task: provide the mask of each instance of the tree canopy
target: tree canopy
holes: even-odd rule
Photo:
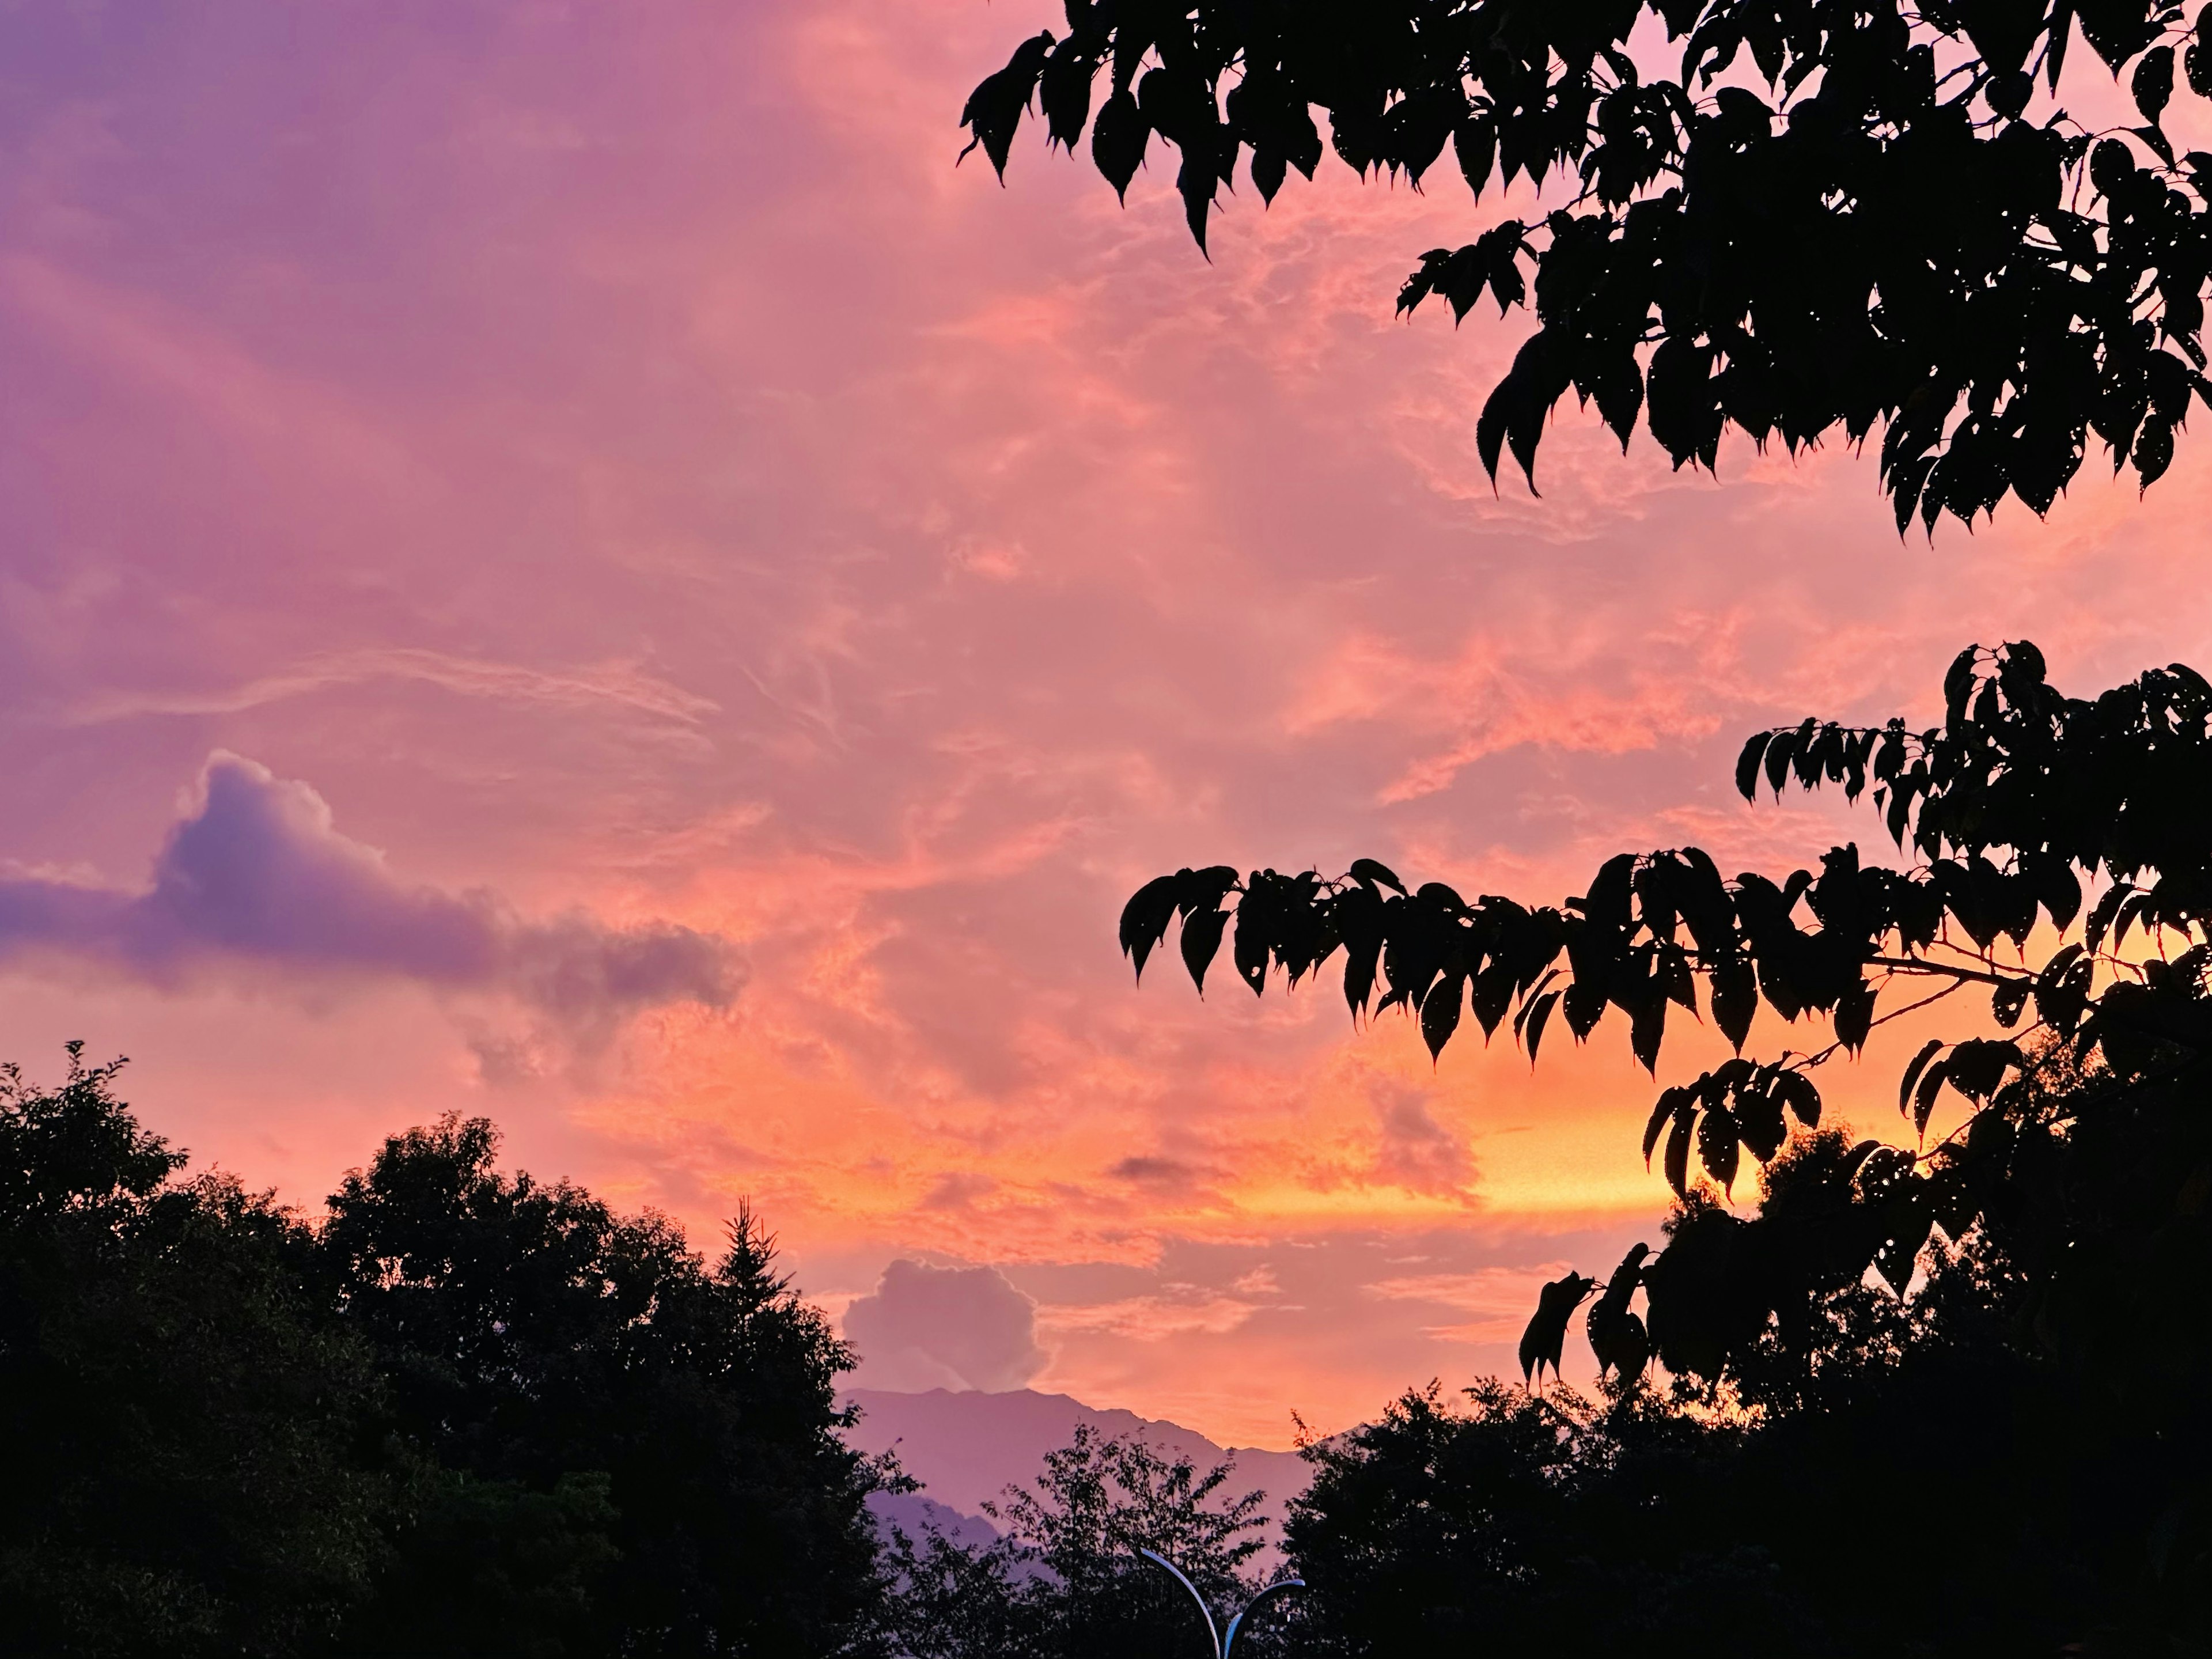
[[[1376,1420],[1311,1448],[1316,1477],[1287,1529],[1296,1568],[1311,1586],[1302,1652],[1330,1659],[1469,1648],[1634,1652],[1657,1659],[1773,1659],[1777,1656],[2199,1653],[2212,1613],[2205,1550],[2202,1443],[2175,1444],[2172,1424],[2113,1409],[2094,1382],[2042,1360],[2016,1338],[1999,1261],[1980,1249],[1934,1262],[1928,1285],[1906,1302],[1858,1285],[1825,1297],[1817,1335],[1749,1360],[1735,1410],[1717,1414],[1670,1392],[1608,1384],[1601,1398],[1481,1382],[1455,1402],[1433,1386],[1408,1394]],[[1767,1170],[1771,1204],[1795,1178],[1844,1149],[1826,1130]]]
[[[184,1178],[184,1159],[113,1095],[117,1066],[85,1067],[72,1049],[70,1076],[52,1090],[0,1070],[0,1411],[9,1443],[0,1498],[0,1654],[156,1659],[455,1655],[572,1659],[605,1655],[887,1655],[893,1641],[888,1571],[865,1500],[893,1475],[848,1448],[835,1386],[850,1356],[775,1268],[771,1239],[747,1212],[710,1262],[663,1216],[622,1217],[580,1188],[501,1171],[493,1127],[458,1115],[389,1139],[366,1169],[347,1176],[319,1225],[217,1174]]]
[[[1139,1551],[1152,1549],[1171,1561],[1207,1604],[1216,1630],[1224,1629],[1261,1587],[1253,1569],[1267,1527],[1258,1492],[1234,1495],[1229,1489],[1232,1462],[1201,1470],[1187,1455],[1165,1455],[1138,1438],[1100,1434],[1079,1424],[1070,1444],[1048,1454],[1035,1483],[1013,1486],[984,1508],[1004,1533],[988,1544],[963,1544],[932,1531],[917,1540],[895,1534],[902,1638],[913,1659],[1119,1659],[1132,1654],[1196,1654],[1206,1650],[1206,1617],[1172,1578],[1143,1559]],[[1269,1611],[1237,1640],[1236,1652],[1280,1652],[1281,1620]]]
[[[1713,466],[1726,428],[1796,450],[1833,433],[1858,446],[1880,429],[1880,474],[1899,525],[1989,513],[2009,494],[2041,514],[2076,473],[2092,433],[2148,487],[2167,469],[2192,397],[2212,398],[2201,337],[2212,250],[2212,153],[2178,153],[2166,127],[2176,95],[2212,96],[2212,4],[2194,15],[2158,0],[1066,0],[1066,33],[1030,36],[969,97],[962,121],[1001,173],[1025,114],[1041,113],[1048,146],[1087,146],[1095,167],[1123,196],[1157,137],[1177,155],[1176,185],[1198,243],[1237,172],[1269,203],[1292,170],[1310,179],[1330,151],[1358,173],[1424,181],[1455,173],[1480,207],[1522,178],[1555,204],[1538,220],[1498,216],[1464,246],[1425,252],[1398,295],[1401,312],[1437,296],[1461,319],[1484,300],[1534,310],[1536,325],[1480,414],[1479,450],[1493,478],[1508,452],[1530,479],[1550,411],[1571,391],[1626,444],[1640,421],[1678,465]],[[2075,36],[2125,87],[2133,118],[2098,130],[2053,106]]]
[[[0,1653],[44,1656],[296,1655],[325,1650],[347,1615],[369,1595],[383,1547],[380,1523],[398,1513],[390,1475],[372,1454],[377,1416],[374,1371],[368,1356],[321,1316],[311,1291],[313,1236],[270,1202],[218,1176],[176,1181],[184,1158],[118,1107],[110,1091],[116,1068],[82,1066],[72,1048],[68,1079],[52,1091],[29,1085],[10,1066],[0,1073],[0,1422],[7,1426],[6,1478],[0,1480]]]

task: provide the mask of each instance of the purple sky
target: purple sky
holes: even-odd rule
[[[1799,863],[1875,823],[1823,804],[1744,808],[1728,771],[1748,729],[1804,715],[1919,714],[1960,645],[2033,635],[2069,689],[2212,653],[2202,550],[2212,463],[2193,445],[2143,503],[2094,460],[2057,513],[1899,542],[1866,459],[1724,453],[1717,483],[1566,416],[1543,452],[1541,501],[1481,476],[1472,422],[1521,325],[1392,318],[1397,282],[1423,249],[1471,233],[1463,197],[1326,179],[1261,211],[1238,198],[1200,260],[1157,168],[1121,210],[1095,176],[1024,143],[1002,191],[954,128],[967,88],[1057,9],[1021,3],[570,4],[137,3],[13,9],[0,18],[0,748],[13,788],[0,842],[0,1052],[51,1075],[65,1038],[133,1056],[130,1091],[151,1121],[199,1153],[311,1206],[386,1133],[457,1106],[496,1117],[518,1161],[711,1229],[749,1194],[780,1231],[804,1286],[840,1310],[900,1261],[979,1267],[975,1330],[943,1310],[955,1359],[989,1338],[1038,1384],[1266,1445],[1373,1413],[1398,1386],[1504,1367],[1539,1279],[1651,1234],[1664,1192],[1634,1150],[1651,1089],[1612,1026],[1540,1073],[1465,1040],[1435,1069],[1403,1021],[1353,1034],[1334,994],[1197,998],[1169,971],[1132,990],[1112,921],[1139,880],[1188,861],[1333,869],[1362,854],[1475,889],[1556,900],[1620,848],[1699,842],[1728,869]],[[1897,1030],[1831,1093],[1875,1128],[1914,1031]]]

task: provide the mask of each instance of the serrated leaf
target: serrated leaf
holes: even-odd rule
[[[1875,986],[1862,980],[1847,989],[1838,1000],[1832,1019],[1837,1039],[1854,1055],[1863,1048],[1871,1028],[1876,998]]]

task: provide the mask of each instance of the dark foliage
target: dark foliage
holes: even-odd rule
[[[879,1601],[872,1535],[858,1518],[876,1473],[840,1440],[834,1376],[850,1362],[819,1315],[800,1304],[773,1268],[771,1243],[750,1214],[740,1215],[722,1259],[710,1269],[665,1217],[619,1218],[582,1189],[500,1174],[489,1123],[453,1117],[393,1139],[334,1195],[323,1242],[343,1325],[368,1342],[392,1381],[396,1427],[445,1467],[495,1485],[468,1498],[471,1510],[498,1509],[501,1492],[538,1497],[537,1515],[503,1517],[501,1526],[534,1528],[565,1574],[592,1565],[589,1620],[563,1620],[565,1653],[835,1652]],[[562,1484],[591,1474],[598,1493]]]
[[[1121,940],[1139,969],[1179,916],[1185,965],[1199,984],[1222,945],[1255,993],[1278,969],[1294,983],[1343,954],[1344,992],[1355,1015],[1401,1007],[1440,1052],[1471,1009],[1486,1037],[1504,1026],[1534,1060],[1555,1015],[1579,1041],[1619,1010],[1636,1056],[1656,1071],[1670,1009],[1707,1017],[1741,1051],[1760,1005],[1788,1021],[1825,1016],[1833,1040],[1763,1062],[1743,1057],[1659,1093],[1644,1138],[1684,1206],[1660,1253],[1638,1245],[1603,1283],[1573,1273],[1547,1287],[1521,1347],[1524,1373],[1554,1365],[1578,1310],[1605,1372],[1632,1382],[1654,1356],[1675,1376],[1741,1392],[1757,1381],[1765,1407],[1787,1408],[1778,1376],[1817,1368],[1837,1298],[1906,1293],[1936,1249],[1978,1248],[1996,1264],[2011,1359],[2051,1368],[2077,1407],[2146,1436],[2132,1454],[2212,1487],[2203,1401],[2212,1378],[2212,1293],[2197,1267],[2212,1249],[2212,685],[2179,665],[2083,702],[2056,692],[2033,645],[1962,653],[1947,677],[1945,723],[1924,731],[1808,722],[1753,738],[1737,769],[1741,791],[1832,784],[1872,797],[1910,867],[1867,865],[1853,844],[1779,880],[1747,872],[1729,881],[1696,848],[1613,858],[1583,895],[1553,908],[1404,883],[1369,860],[1340,878],[1188,869],[1147,884],[1124,911]],[[1898,1096],[1917,1147],[1820,1139],[1750,1218],[1735,1215],[1693,1173],[1731,1188],[1747,1154],[1763,1164],[1821,1121],[1817,1067],[1861,1048],[1883,1019],[1960,990],[1984,994],[2001,1036],[1929,1042],[1907,1066]],[[2112,1510],[2131,1558],[2201,1585],[2210,1512],[2184,1483],[2168,1504]],[[1947,1098],[1964,1121],[1931,1147],[1929,1125]]]
[[[848,1355],[775,1268],[770,1239],[748,1214],[711,1267],[665,1218],[621,1218],[580,1188],[500,1174],[489,1124],[455,1118],[392,1139],[367,1171],[349,1176],[319,1230],[221,1176],[180,1181],[181,1156],[142,1128],[111,1091],[116,1067],[83,1068],[73,1051],[70,1078],[52,1091],[0,1074],[0,1418],[9,1434],[0,1495],[0,1653],[45,1656],[374,1656],[868,1655],[889,1648],[886,1582],[863,1500],[888,1477],[843,1445],[833,1383]]]
[[[1363,175],[1456,173],[1477,200],[1524,177],[1559,204],[1540,221],[1499,222],[1464,246],[1427,252],[1398,298],[1403,312],[1439,295],[1461,319],[1488,295],[1504,311],[1533,305],[1537,325],[1480,414],[1478,445],[1493,477],[1506,451],[1530,477],[1548,414],[1571,391],[1626,442],[1640,419],[1677,464],[1713,465],[1724,428],[1797,448],[1838,429],[1855,445],[1881,427],[1881,472],[1899,524],[1986,513],[2010,494],[2042,514],[2075,473],[2092,432],[2148,486],[2166,470],[2193,394],[2206,398],[2203,291],[2212,264],[2212,154],[2177,155],[2162,123],[2175,95],[2212,95],[2212,10],[2136,0],[1386,0],[1352,7],[1316,0],[1067,0],[1066,36],[1041,32],[975,89],[962,120],[1001,172],[1024,114],[1041,110],[1048,144],[1089,145],[1094,166],[1122,193],[1158,137],[1177,156],[1176,184],[1198,242],[1240,164],[1263,201],[1331,152]],[[2128,85],[2138,123],[2096,132],[2049,106],[2076,28],[2091,54]]]
[[[220,1176],[173,1184],[181,1158],[138,1127],[108,1091],[115,1067],[82,1068],[73,1048],[68,1080],[52,1092],[27,1086],[11,1067],[0,1079],[0,1414],[7,1444],[0,1491],[0,1653],[139,1656],[318,1652],[368,1589],[381,1553],[380,1525],[398,1517],[387,1482],[359,1455],[377,1398],[369,1356],[328,1321],[313,1294],[314,1238],[289,1215]]]
[[[1172,1561],[1206,1601],[1217,1631],[1224,1631],[1261,1588],[1250,1568],[1261,1548],[1260,1493],[1228,1497],[1229,1463],[1202,1472],[1186,1456],[1165,1457],[1138,1440],[1099,1435],[1079,1425],[1072,1443],[1051,1455],[1034,1486],[1010,1488],[1001,1502],[985,1506],[1004,1534],[989,1546],[961,1546],[932,1532],[918,1540],[894,1534],[904,1650],[917,1659],[1170,1659],[1206,1651],[1206,1617],[1185,1588],[1138,1553],[1150,1548]],[[1280,1621],[1263,1611],[1234,1649],[1255,1659],[1279,1651]]]
[[[1334,1656],[1539,1647],[1571,1632],[1576,1650],[1666,1656],[1824,1656],[2202,1653],[2208,1626],[2204,1562],[2146,1547],[2146,1522],[2196,1504],[2206,1470],[2201,1450],[2175,1444],[2163,1425],[2115,1410],[2093,1382],[2033,1354],[2011,1324],[2016,1282],[1986,1244],[1943,1256],[1927,1286],[1908,1302],[1858,1285],[1823,1298],[1816,1333],[1786,1343],[1770,1333],[1719,1412],[1697,1409],[1691,1389],[1614,1383],[1600,1401],[1482,1383],[1455,1409],[1431,1389],[1401,1399],[1382,1420],[1312,1450],[1317,1479],[1288,1528],[1297,1568],[1312,1584],[1307,1651]],[[1808,1134],[1768,1170],[1770,1206],[1847,1150],[1840,1135]]]

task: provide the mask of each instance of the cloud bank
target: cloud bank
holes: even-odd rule
[[[1140,881],[1186,863],[1340,870],[1360,854],[1475,892],[1556,901],[1621,848],[1701,844],[1728,869],[1788,867],[1879,823],[1828,799],[1746,806],[1728,783],[1744,734],[1808,716],[1936,718],[1942,667],[1967,639],[2036,638],[2070,690],[2212,650],[2202,544],[2212,451],[2200,436],[2146,499],[2089,466],[2054,514],[1899,540],[1866,457],[1724,452],[1718,483],[1569,407],[1546,446],[1543,499],[1481,469],[1474,419],[1528,322],[1391,313],[1409,263],[1528,204],[1358,185],[1347,167],[1233,209],[1200,258],[1168,171],[1139,177],[1125,212],[1091,169],[1025,140],[1005,182],[956,156],[960,103],[1022,33],[1064,26],[1057,0],[610,7],[133,3],[0,8],[0,60],[11,67],[0,289],[0,762],[15,787],[0,848],[0,1055],[35,1062],[67,1037],[139,1057],[141,1103],[165,1133],[307,1202],[387,1130],[485,1081],[520,1163],[678,1212],[703,1237],[748,1194],[787,1239],[803,1286],[871,1290],[889,1259],[995,1263],[1038,1301],[1044,1386],[1279,1444],[1292,1407],[1334,1428],[1425,1377],[1508,1369],[1528,1287],[1475,1276],[1616,1261],[1668,1200],[1637,1150],[1652,1089],[1613,1021],[1542,1062],[1464,1036],[1435,1065],[1407,1018],[1354,1030],[1331,985],[1255,1001],[1225,971],[1201,1003],[1171,959],[1133,988],[1114,924]],[[386,861],[339,834],[311,793],[222,762],[172,837],[161,804],[216,750],[281,758],[340,805],[369,800],[412,828]],[[1923,1030],[1900,1020],[1835,1082],[1831,1109],[1875,1127]],[[570,1036],[660,1000],[668,1013],[626,1024],[620,1067],[569,1066]],[[1727,1048],[1686,1021],[1667,1062],[1689,1076]],[[721,936],[744,943],[744,1018],[695,1016],[740,977]],[[1486,1285],[1427,1303],[1368,1285]],[[925,1341],[914,1379],[969,1377]]]
[[[652,1006],[683,1002],[726,1007],[744,983],[744,964],[726,939],[678,925],[611,927],[580,912],[544,920],[525,919],[489,889],[453,893],[399,879],[379,851],[339,832],[327,803],[306,782],[278,779],[262,764],[220,750],[208,760],[188,812],[171,828],[154,861],[152,885],[137,892],[30,875],[0,881],[0,956],[49,950],[97,960],[155,982],[170,982],[213,967],[393,976],[444,989],[507,994],[546,1014],[590,1029]]]
[[[1048,1357],[1035,1340],[1036,1304],[1011,1284],[996,1267],[941,1268],[901,1258],[888,1265],[875,1291],[854,1302],[844,1313],[843,1333],[860,1352],[862,1362],[854,1379],[857,1386],[898,1391],[920,1391],[937,1388],[1000,1391],[1023,1388],[1042,1369]]]

